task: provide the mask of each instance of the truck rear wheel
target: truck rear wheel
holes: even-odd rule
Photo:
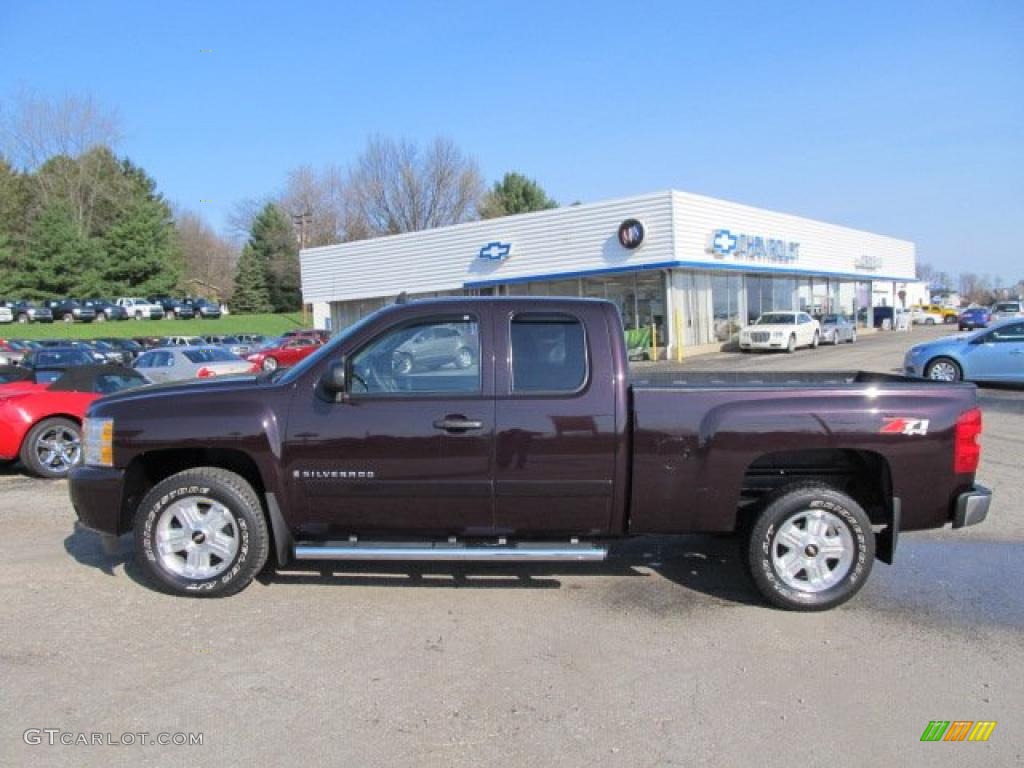
[[[747,561],[753,581],[764,597],[776,606],[790,610],[817,611],[830,609],[850,599],[865,583],[874,562],[874,536],[868,516],[855,500],[827,485],[812,482],[793,485],[781,489],[771,496],[750,529],[747,556]]]
[[[202,467],[177,473],[159,483],[146,495],[136,513],[134,532],[136,560],[151,583],[163,591],[178,595],[200,597],[221,597],[234,594],[246,587],[266,563],[269,547],[269,535],[261,504],[252,487],[244,478],[230,471],[211,467]]]

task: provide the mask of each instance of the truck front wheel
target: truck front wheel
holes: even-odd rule
[[[269,547],[269,535],[259,499],[250,484],[238,474],[218,468],[202,467],[177,473],[159,483],[146,495],[136,514],[134,534],[136,560],[150,582],[163,591],[176,595],[202,597],[222,597],[236,593],[248,585],[266,563]]]
[[[874,536],[868,516],[855,500],[827,485],[812,482],[788,486],[771,495],[750,530],[747,559],[753,581],[763,596],[776,606],[790,610],[815,611],[830,609],[848,600],[862,587],[870,572],[874,559]]]

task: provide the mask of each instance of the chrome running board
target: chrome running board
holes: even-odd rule
[[[591,543],[574,541],[566,542],[532,542],[508,544],[501,540],[495,544],[482,543],[438,542],[378,542],[349,540],[342,542],[297,542],[293,550],[296,560],[425,561],[456,561],[583,562],[603,561],[609,552],[606,547]]]

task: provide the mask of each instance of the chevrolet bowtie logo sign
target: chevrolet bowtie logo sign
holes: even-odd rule
[[[495,261],[499,261],[506,260],[510,255],[512,247],[511,243],[503,243],[498,241],[494,241],[487,244],[481,248],[478,254],[479,258]]]
[[[714,233],[712,244],[715,252],[726,256],[734,250],[739,239],[735,237],[727,230],[719,230]]]

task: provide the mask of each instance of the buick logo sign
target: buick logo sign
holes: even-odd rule
[[[644,224],[637,219],[631,218],[622,222],[619,227],[617,232],[619,243],[628,250],[632,250],[637,248],[643,243],[646,233]]]

